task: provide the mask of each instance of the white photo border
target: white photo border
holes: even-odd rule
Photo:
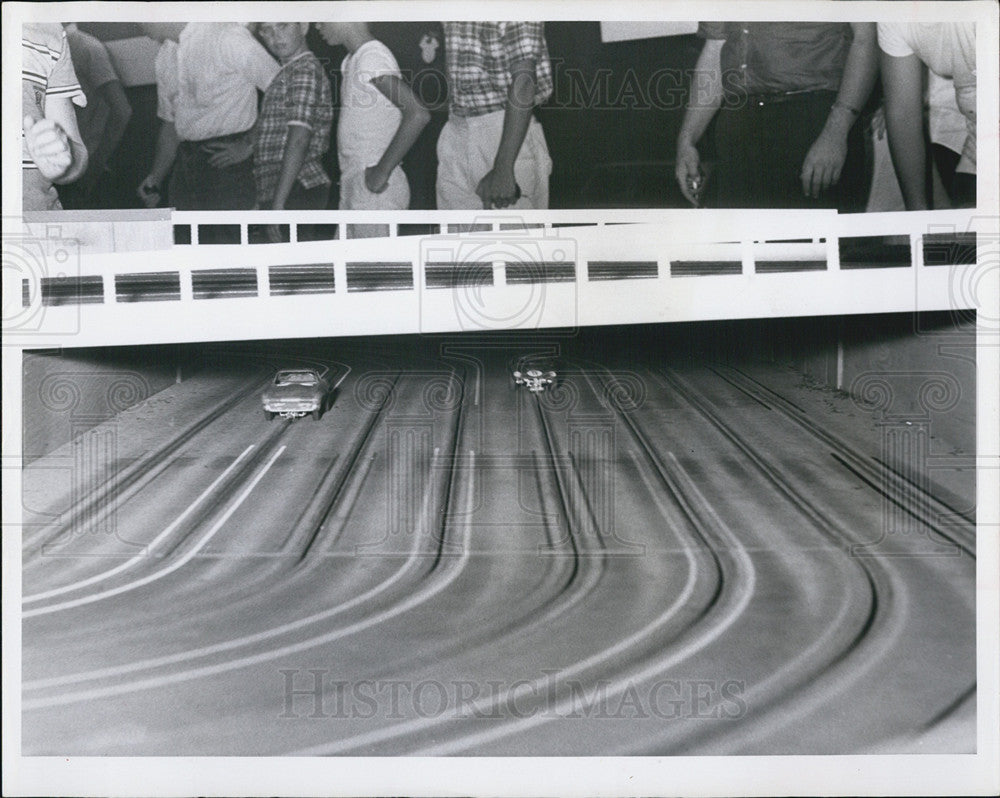
[[[20,542],[14,534],[3,537],[3,787],[8,795],[132,794],[141,795],[624,795],[898,794],[907,795],[992,794],[1000,785],[1000,578],[1000,498],[994,468],[980,468],[978,482],[977,626],[978,630],[978,752],[973,755],[682,757],[411,758],[161,757],[23,757],[20,753]],[[344,18],[402,19],[518,17],[549,20],[688,20],[694,8],[689,2],[497,2],[457,3],[414,0],[410,2],[260,3],[6,3],[3,7],[3,96],[14,97],[20,61],[17,39],[24,20],[253,19],[314,19],[331,13]],[[701,15],[719,18],[787,19],[833,20],[918,18],[924,21],[974,19],[979,25],[979,119],[979,207],[968,215],[998,219],[998,120],[997,5],[991,2],[950,3],[797,2],[717,3],[697,7]],[[32,345],[3,346],[3,514],[6,526],[20,515],[20,471],[21,436],[22,353]],[[977,436],[979,461],[1000,458],[1000,344],[997,329],[980,330],[977,357]],[[3,217],[16,218],[20,210],[19,118],[5,108],[3,116]],[[1000,298],[982,297],[978,312],[992,323],[1000,318]],[[372,215],[372,221],[399,221],[406,213]],[[878,230],[886,221],[871,214],[864,223]],[[642,222],[646,214],[624,215]]]

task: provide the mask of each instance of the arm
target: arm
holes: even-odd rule
[[[721,105],[722,97],[721,52],[724,43],[723,39],[707,39],[704,45],[695,68],[691,94],[678,137],[675,173],[681,192],[689,202],[696,206],[699,202],[701,172],[699,155],[696,145]]]
[[[286,202],[306,158],[312,133],[312,129],[302,124],[290,123],[288,127],[288,133],[283,154],[280,175],[270,209],[283,210]]]
[[[88,154],[79,132],[72,103],[68,97],[49,97],[46,102],[44,119],[36,120],[27,115],[23,120],[23,130],[28,151],[42,175],[54,183],[61,184],[71,183],[80,177],[87,168]]]
[[[148,207],[154,207],[159,200],[160,189],[174,162],[179,142],[174,123],[170,121],[163,121],[158,134],[155,151],[153,165],[150,173],[141,183],[137,192],[139,196]]]
[[[365,180],[367,188],[374,193],[380,193],[385,190],[392,172],[411,148],[430,119],[430,113],[421,103],[402,79],[393,75],[380,75],[372,80],[373,85],[388,99],[401,110],[402,118],[397,130],[378,163],[366,169]]]
[[[881,56],[882,81],[884,90],[886,126],[891,156],[907,210],[928,209],[925,181],[925,145],[923,127],[923,64],[916,55],[896,57],[883,52]]]
[[[852,23],[853,39],[847,55],[843,75],[835,104],[831,109],[823,129],[804,159],[801,177],[804,195],[818,197],[820,192],[837,183],[846,158],[848,134],[868,98],[876,76],[878,54],[875,23]]]
[[[493,167],[478,184],[476,193],[480,196],[486,209],[507,207],[517,201],[517,191],[514,173],[514,166],[527,132],[532,116],[536,87],[535,60],[523,59],[512,63],[510,84],[501,137]]]
[[[102,84],[97,91],[109,107],[109,116],[100,142],[90,154],[88,171],[84,179],[88,182],[87,191],[92,190],[109,159],[119,146],[126,127],[131,117],[132,111],[121,84],[117,79]]]

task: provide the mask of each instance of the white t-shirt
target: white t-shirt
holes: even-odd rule
[[[975,23],[878,23],[878,40],[880,48],[888,55],[896,57],[915,55],[935,74],[953,81],[957,107],[966,118],[967,136],[957,171],[975,173],[976,169],[976,72]]]
[[[337,135],[339,164],[343,174],[376,165],[397,131],[403,114],[371,81],[375,78],[386,75],[402,77],[397,62],[388,47],[376,39],[364,44],[344,59],[342,66],[343,80],[341,90],[341,104]]]
[[[958,110],[953,82],[930,71],[928,83],[927,96],[929,111],[929,118],[928,122],[930,139],[933,143],[942,145],[959,154],[962,153],[968,136],[967,123],[964,115]]]
[[[257,90],[264,91],[279,71],[280,66],[242,24],[230,23],[189,23],[182,32],[175,57],[162,47],[157,59],[158,93],[168,96],[176,86],[176,94],[173,99],[158,98],[158,115],[169,122],[172,116],[180,140],[197,141],[242,132],[252,127],[257,118]]]

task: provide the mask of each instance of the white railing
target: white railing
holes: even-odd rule
[[[186,245],[150,251],[80,254],[71,240],[49,236],[35,263],[26,255],[19,274],[9,270],[5,235],[4,338],[26,346],[78,346],[226,339],[519,329],[734,318],[948,310],[975,304],[966,294],[978,262],[925,266],[922,255],[924,235],[950,231],[992,233],[988,221],[962,214],[851,216],[797,212],[774,214],[671,212],[586,213],[577,211],[469,216],[413,213],[389,223],[389,236],[259,245]],[[839,238],[893,234],[910,241],[911,263],[892,268],[840,269]],[[268,223],[322,223],[343,226],[373,220],[364,214],[285,214],[242,212],[207,215],[212,224],[250,225]],[[272,268],[318,264],[320,293],[279,294],[271,288]],[[117,296],[123,278],[156,273],[170,275],[146,295]],[[445,232],[429,235],[399,235],[399,224],[429,224]],[[204,224],[206,215],[174,213],[169,224]],[[73,280],[91,277],[88,302],[74,296]],[[453,224],[476,224],[478,232],[448,233]],[[207,291],[200,289],[209,270],[221,270]],[[378,284],[391,263],[397,280]],[[699,270],[699,264],[721,263],[722,270]],[[239,287],[238,295],[226,296],[227,285]],[[33,241],[14,242],[27,253]],[[591,279],[591,267],[600,268],[600,279]],[[438,279],[453,268],[454,280]],[[429,263],[437,278],[428,282]]]

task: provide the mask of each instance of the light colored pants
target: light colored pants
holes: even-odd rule
[[[436,191],[438,208],[442,210],[483,210],[483,202],[475,192],[479,182],[492,168],[501,141],[505,111],[497,111],[477,117],[450,116],[441,133],[437,144],[438,166]],[[552,164],[541,125],[533,117],[515,163],[515,179],[521,190],[521,198],[511,208],[542,209],[548,208],[548,182]]]
[[[410,191],[408,181],[401,167],[397,166],[391,174],[386,189],[377,195],[369,190],[365,184],[364,175],[365,168],[351,166],[343,172],[340,179],[340,210],[407,210],[410,202]]]

